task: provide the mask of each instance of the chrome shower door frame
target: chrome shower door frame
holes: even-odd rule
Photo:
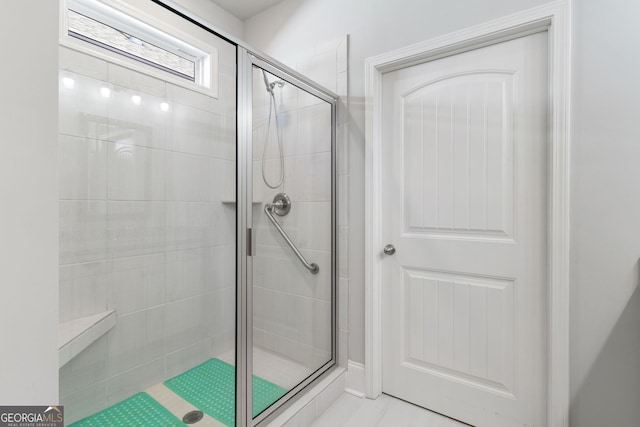
[[[338,96],[278,62],[239,44],[237,50],[237,228],[237,285],[236,382],[236,426],[265,425],[281,413],[303,394],[299,393],[315,381],[327,375],[337,362],[338,341],[337,334],[337,188],[336,140]],[[251,226],[253,222],[253,172],[253,141],[252,137],[253,85],[252,73],[254,65],[326,102],[331,105],[331,342],[332,348],[331,359],[254,419],[252,413],[253,331],[253,266]]]

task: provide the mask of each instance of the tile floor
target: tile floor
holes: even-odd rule
[[[414,405],[387,395],[383,395],[375,400],[357,397],[347,393],[343,393],[312,425],[312,427],[444,427],[468,427],[468,425],[448,418]]]

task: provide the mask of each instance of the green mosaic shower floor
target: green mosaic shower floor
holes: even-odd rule
[[[221,360],[213,358],[183,373],[164,382],[165,386],[190,403],[207,414],[228,426],[233,426],[235,417],[234,399],[235,391],[235,367]],[[256,416],[286,393],[287,390],[279,386],[254,375],[253,379],[253,415]]]
[[[161,405],[154,399],[146,393],[142,392],[130,397],[97,413],[72,424],[68,427],[105,427],[109,426],[120,427],[145,427],[149,426],[164,427],[184,427],[185,424]]]

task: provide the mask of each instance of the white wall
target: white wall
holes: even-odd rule
[[[575,0],[573,4],[573,42],[572,187],[572,228],[571,341],[572,425],[582,427],[639,425],[640,421],[640,294],[638,288],[638,261],[640,255],[640,130],[638,126],[640,90],[640,58],[637,53],[640,34],[637,19],[640,14],[640,3],[636,1],[616,0],[605,2],[597,0]]]
[[[176,3],[212,24],[219,30],[239,39],[243,39],[243,22],[213,2],[206,0],[175,0]]]
[[[348,258],[349,296],[349,359],[358,362],[364,362],[364,145],[364,59],[397,48],[546,3],[541,0],[495,0],[480,2],[469,0],[448,1],[438,0],[406,0],[400,1],[378,0],[285,0],[285,1],[246,21],[244,30],[245,38],[248,43],[286,63],[292,51],[302,51],[324,41],[333,39],[343,34],[349,34],[349,109],[351,117],[349,125],[350,137],[348,154],[349,232]]]
[[[36,0],[3,2],[0,18],[0,35],[3,41],[3,65],[0,69],[0,80],[4,83],[0,100],[1,153],[0,158],[0,284],[2,291],[0,302],[0,401],[2,405],[48,405],[58,402],[57,342],[58,292],[57,278],[58,238],[56,138],[57,120],[57,2],[44,2]]]

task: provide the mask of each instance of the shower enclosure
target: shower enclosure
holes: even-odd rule
[[[264,425],[336,364],[336,227],[335,154],[336,96],[299,74],[232,39],[218,35],[170,2],[130,1],[128,6],[107,0],[70,0],[62,12],[65,27],[61,36],[59,104],[60,222],[60,395],[68,424],[80,426],[122,422],[126,425],[185,425],[204,419],[205,425]],[[102,38],[114,31],[116,41],[94,39],[93,28]]]

